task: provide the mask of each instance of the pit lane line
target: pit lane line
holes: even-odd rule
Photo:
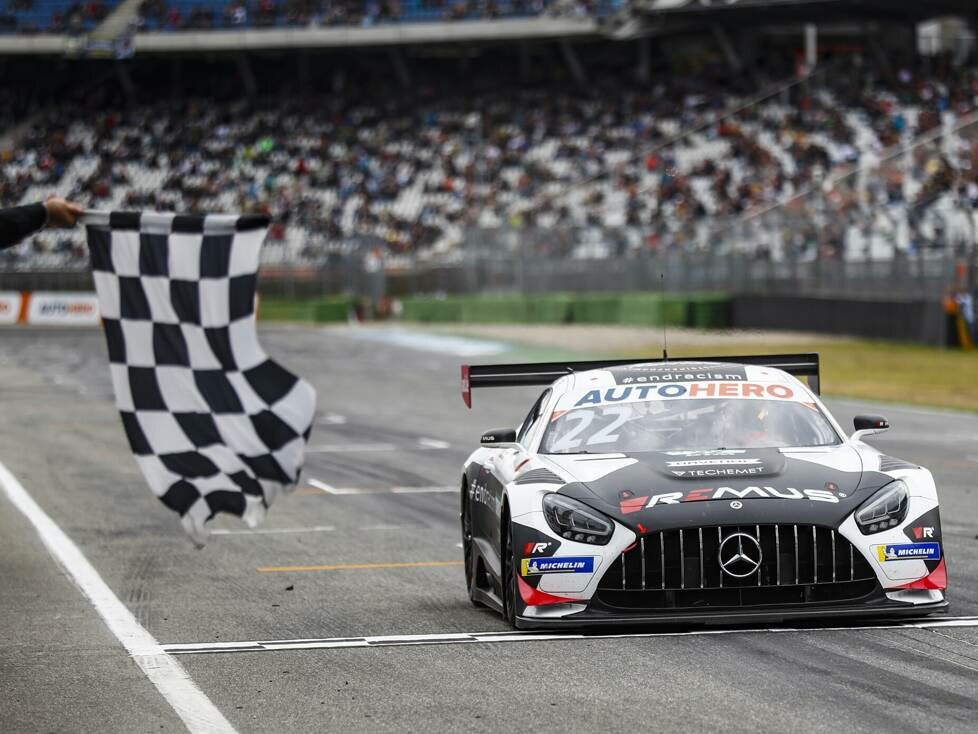
[[[723,635],[750,635],[780,633],[806,633],[873,630],[926,629],[950,627],[978,628],[978,615],[891,623],[831,627],[742,629],[738,628],[705,629],[671,632],[623,633],[611,634],[545,633],[526,631],[427,634],[282,640],[165,644],[160,647],[166,654],[177,655],[276,651],[289,650],[388,647],[455,644],[533,642],[576,640],[620,639],[644,639],[666,637]]]
[[[180,663],[164,652],[155,638],[140,624],[129,610],[117,597],[76,545],[37,503],[11,472],[0,462],[0,487],[11,503],[32,525],[51,556],[90,602],[102,620],[126,651],[179,717],[191,734],[236,734],[234,727],[188,675]]]

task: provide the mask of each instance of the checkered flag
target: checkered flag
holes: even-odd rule
[[[198,546],[207,538],[206,522],[220,511],[240,516],[250,527],[258,524],[280,490],[291,488],[297,482],[315,410],[316,395],[312,387],[267,357],[258,343],[255,322],[255,297],[259,252],[268,223],[265,217],[221,215],[193,216],[129,212],[85,216],[93,274],[105,330],[116,402],[130,446],[150,487],[166,506],[179,513],[184,527]]]

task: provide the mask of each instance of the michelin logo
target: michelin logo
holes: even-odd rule
[[[594,573],[594,557],[552,557],[550,558],[524,558],[521,562],[521,572],[523,577],[553,573]]]
[[[940,545],[936,543],[915,543],[913,544],[899,544],[877,545],[876,550],[878,560],[882,562],[904,560],[939,560],[941,556]]]

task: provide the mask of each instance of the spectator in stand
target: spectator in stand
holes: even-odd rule
[[[274,0],[258,0],[255,19],[257,27],[270,27],[275,25],[277,10]]]
[[[165,16],[166,8],[163,0],[142,0],[138,12],[138,23],[142,28],[147,26],[148,21],[152,21],[154,25],[159,26],[163,23]]]
[[[169,7],[166,12],[164,24],[167,28],[174,30],[179,29],[183,26],[183,17],[178,8],[174,7]]]
[[[228,6],[229,12],[227,16],[230,26],[239,27],[248,25],[248,15],[246,3],[242,0],[236,0]]]

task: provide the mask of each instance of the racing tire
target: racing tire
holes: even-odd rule
[[[478,559],[476,555],[473,538],[471,517],[469,511],[467,485],[463,480],[461,491],[462,495],[461,526],[464,566],[467,594],[472,606],[481,607],[481,603],[475,599],[476,577]]]
[[[502,526],[503,534],[501,565],[502,581],[501,585],[503,606],[503,617],[511,626],[516,627],[516,601],[519,595],[515,570],[515,557],[513,552],[512,533],[511,525],[508,513],[508,507],[504,510]]]

